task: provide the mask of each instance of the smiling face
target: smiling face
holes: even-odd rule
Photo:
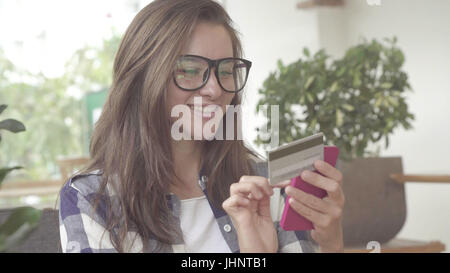
[[[222,119],[222,116],[215,116],[215,113],[226,113],[226,106],[230,104],[235,94],[224,91],[219,84],[213,68],[207,83],[201,89],[194,91],[184,91],[177,87],[172,80],[168,88],[167,107],[170,116],[172,108],[178,105],[184,105],[190,107],[191,119],[191,124],[190,128],[183,128],[183,130],[189,130],[188,134],[194,139],[194,133],[208,139],[203,133],[205,124],[212,120]],[[183,50],[181,55],[196,55],[205,57],[213,60],[230,57],[233,57],[233,50],[231,38],[227,31],[223,26],[209,23],[201,22],[195,28],[190,40]],[[172,117],[172,122],[177,119]],[[201,104],[202,112],[199,104]],[[201,119],[201,123],[197,122]]]

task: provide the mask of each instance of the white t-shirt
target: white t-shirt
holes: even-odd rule
[[[205,195],[201,197],[198,197],[189,199],[181,200],[181,212],[180,216],[181,228],[184,240],[186,252],[223,253],[230,253],[231,251],[224,238],[220,230],[207,199]]]

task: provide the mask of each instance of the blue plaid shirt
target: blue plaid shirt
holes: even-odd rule
[[[105,203],[100,202],[97,211],[93,210],[93,200],[100,186],[101,178],[101,173],[99,171],[88,174],[76,175],[66,182],[61,191],[59,201],[59,216],[61,243],[63,252],[117,252],[110,240],[109,233],[105,231],[106,215],[106,207]],[[314,252],[317,247],[310,238],[309,231],[284,231],[279,224],[279,219],[284,208],[285,194],[279,192],[277,201],[271,200],[272,216],[277,233],[279,246],[278,252]],[[199,185],[207,198],[216,221],[219,226],[222,235],[232,252],[239,253],[239,248],[237,234],[231,219],[223,209],[214,207],[208,198],[206,187],[207,179],[199,173]],[[136,230],[129,230],[124,244],[126,252],[144,252],[143,244]],[[162,246],[164,247],[156,250],[156,240],[150,240],[149,247],[145,252],[186,252],[182,238],[177,238],[175,244]],[[180,218],[180,207],[181,203],[178,197],[170,193],[168,197],[170,207],[177,221],[178,226],[181,235]],[[257,175],[267,177],[267,164],[263,162],[253,164]],[[109,190],[113,208],[118,202],[113,192]]]

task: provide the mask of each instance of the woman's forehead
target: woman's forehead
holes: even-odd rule
[[[217,59],[229,57],[233,57],[233,48],[232,41],[230,35],[224,26],[216,24],[201,22],[195,28],[182,53],[183,54],[187,54],[198,55],[206,57],[212,59]]]

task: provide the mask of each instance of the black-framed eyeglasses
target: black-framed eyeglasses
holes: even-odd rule
[[[236,93],[242,90],[246,83],[251,65],[251,61],[239,58],[225,58],[214,60],[212,60],[202,56],[192,55],[182,55],[177,60],[174,71],[174,81],[177,87],[185,91],[195,91],[203,87],[207,82],[210,76],[212,68],[215,68],[214,73],[221,88],[227,92]]]

